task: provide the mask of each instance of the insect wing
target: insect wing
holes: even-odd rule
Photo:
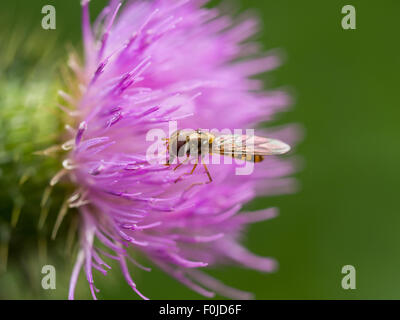
[[[279,140],[256,136],[242,135],[221,135],[216,138],[213,145],[213,151],[220,154],[225,155],[257,155],[261,156],[274,155],[278,155],[286,153],[290,150],[290,146],[283,142]]]
[[[254,149],[255,154],[264,155],[279,155],[284,154],[290,151],[290,146],[287,144],[279,140],[275,139],[265,138],[256,136],[255,138]]]

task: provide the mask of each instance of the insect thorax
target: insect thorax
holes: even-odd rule
[[[213,140],[214,140],[214,136],[208,132],[204,132],[198,129],[199,130],[179,130],[173,133],[169,140],[169,150],[170,160],[176,158],[176,157],[191,156],[195,157],[199,156],[203,156],[210,153]]]

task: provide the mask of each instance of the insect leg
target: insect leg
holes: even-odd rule
[[[161,140],[165,140],[166,142],[165,141],[166,149],[166,156],[168,153],[168,158],[166,163],[163,165],[168,166],[170,165],[170,161],[169,146],[169,138],[164,138]]]
[[[190,171],[190,175],[193,174],[193,173],[196,168],[198,164],[196,162],[193,167],[191,173]]]
[[[209,171],[205,163],[203,163],[203,165],[205,169],[207,175],[209,179],[209,182],[205,182],[207,183],[211,183],[213,181]]]
[[[198,164],[197,160],[193,167],[190,173],[185,173],[183,174],[175,180],[175,184],[176,183],[185,175],[192,175],[196,168]],[[188,159],[190,159],[188,158],[186,159],[184,160],[186,161]]]
[[[213,181],[209,171],[206,165],[203,162],[203,165],[206,171],[206,173],[209,179],[209,181],[205,182],[199,182],[191,184],[185,191],[184,194],[185,194],[191,189],[196,186],[200,186],[202,185],[211,183]],[[192,172],[193,172],[195,168],[193,168]]]
[[[184,161],[180,163],[173,169],[174,171],[178,169],[180,166],[184,164],[189,160],[190,156],[188,154],[187,157]]]

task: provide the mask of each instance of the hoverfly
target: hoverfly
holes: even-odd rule
[[[186,155],[186,159],[175,167],[174,170],[178,169],[181,165],[189,161],[190,156],[196,156],[196,161],[192,169],[188,174],[192,175],[199,163],[199,158],[202,158],[208,154],[219,154],[223,156],[229,156],[238,159],[255,162],[261,162],[265,156],[272,155],[280,155],[286,153],[290,150],[290,146],[279,140],[256,136],[242,135],[237,134],[231,135],[218,135],[198,129],[196,130],[178,130],[171,135],[170,138],[166,139],[167,143],[168,155],[167,165],[170,165],[174,160]],[[207,183],[212,183],[212,178],[206,164],[202,163],[209,180]],[[175,182],[179,181],[181,176]]]

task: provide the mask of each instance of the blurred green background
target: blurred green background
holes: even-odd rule
[[[400,30],[400,2],[395,0],[374,1],[262,0],[225,0],[235,4],[240,11],[251,8],[261,17],[263,24],[259,39],[265,49],[282,48],[287,57],[284,65],[277,70],[264,76],[270,87],[287,86],[294,95],[295,103],[291,111],[281,115],[276,124],[299,123],[305,127],[305,138],[295,152],[304,159],[304,168],[296,176],[300,183],[300,191],[296,194],[256,200],[249,206],[253,209],[275,206],[280,208],[279,218],[252,226],[244,243],[253,251],[261,255],[276,257],[280,265],[278,272],[269,275],[238,268],[222,268],[210,272],[229,285],[254,292],[257,299],[400,299],[400,218],[399,205],[400,177],[399,77],[400,65],[400,46],[398,34]],[[40,33],[42,40],[36,43],[38,51],[54,41],[52,45],[54,49],[46,64],[49,68],[65,56],[67,43],[79,47],[81,37],[79,1],[51,0],[15,0],[0,3],[1,31],[0,44],[4,50],[4,39],[17,29],[29,34]],[[16,259],[11,254],[7,273],[0,274],[0,299],[63,299],[67,297],[68,282],[72,266],[71,257],[65,258],[62,250],[49,240],[49,249],[53,254],[38,256],[38,241],[34,237]],[[133,268],[133,276],[142,292],[153,299],[200,299],[203,298],[156,269],[149,274]],[[99,297],[105,299],[137,299],[116,267],[105,277],[96,272],[96,286],[101,290]],[[45,291],[40,286],[41,276],[40,269],[43,264],[54,264],[57,270],[57,289]],[[57,12],[57,28],[54,32],[41,29],[41,8],[46,4],[55,5]],[[341,26],[341,8],[347,4],[355,5],[357,16],[357,30],[343,30]],[[343,290],[341,286],[341,267],[349,264],[355,266],[357,273],[357,290]],[[11,235],[20,233],[38,220],[32,220],[22,211],[18,223]],[[0,217],[5,221],[11,219],[12,205],[2,196]],[[82,272],[76,298],[91,298]],[[96,15],[107,1],[93,0],[91,4],[92,17]],[[52,68],[48,74],[39,76],[46,81],[57,76]],[[31,66],[36,61],[25,61],[20,75]],[[2,192],[7,189],[3,173]],[[35,198],[37,192],[32,192],[31,203]]]

